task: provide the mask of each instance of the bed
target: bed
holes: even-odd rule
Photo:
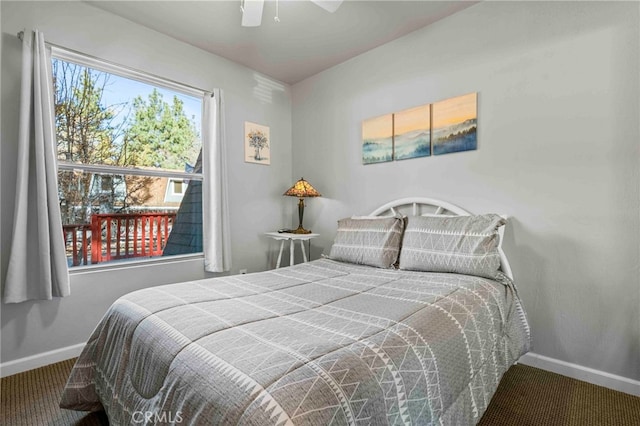
[[[111,424],[284,425],[418,424],[475,425],[486,409],[504,372],[529,349],[529,329],[500,240],[505,221],[496,215],[474,216],[454,205],[439,200],[412,198],[393,201],[365,216],[341,219],[329,257],[280,269],[251,274],[229,276],[155,287],[131,293],[114,302],[94,331],[71,372],[60,405],[64,408],[90,411],[105,410]]]

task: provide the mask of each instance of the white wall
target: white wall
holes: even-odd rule
[[[639,4],[635,3],[604,3],[485,2],[324,72],[290,88],[247,69],[79,2],[1,2],[0,7],[2,38],[0,44],[2,74],[0,171],[1,207],[1,277],[5,276],[13,211],[20,45],[15,33],[25,28],[40,28],[53,43],[202,88],[222,87],[226,94],[234,269],[262,270],[273,260],[273,245],[259,235],[264,231],[292,223],[291,202],[280,195],[300,175],[308,179],[324,196],[307,201],[305,226],[323,234],[314,244],[314,253],[328,249],[339,217],[368,212],[388,200],[416,194],[441,198],[478,212],[495,211],[513,216],[505,243],[532,326],[535,353],[640,381],[640,144]],[[1,306],[2,363],[83,342],[114,298],[138,288],[203,277],[201,260],[151,268],[140,267],[117,273],[96,273],[72,275],[72,296],[63,299]],[[360,158],[360,124],[363,119],[474,91],[479,93],[478,151],[374,165],[362,166]],[[245,120],[269,124],[273,139],[271,167],[248,164],[242,162],[242,125]],[[271,101],[263,96],[263,87],[273,87]]]
[[[1,277],[6,275],[12,223],[17,145],[18,99],[21,45],[16,35],[19,30],[36,28],[43,31],[49,42],[203,89],[222,88],[225,93],[233,267],[234,274],[242,267],[254,271],[266,269],[273,260],[274,245],[260,234],[292,223],[292,205],[280,195],[292,184],[291,123],[291,91],[289,86],[270,79],[254,71],[152,31],[83,3],[75,2],[13,2],[1,1],[2,47],[1,187],[2,193]],[[75,274],[71,277],[71,296],[63,299],[1,306],[1,359],[3,363],[84,342],[110,304],[118,297],[133,290],[159,284],[204,278],[202,259],[159,266],[130,268],[122,271]],[[243,161],[244,120],[270,125],[272,162],[270,166],[250,164]]]
[[[534,351],[538,354],[636,380],[640,380],[640,151],[640,64],[639,3],[633,2],[482,2],[446,19],[330,69],[293,86],[293,176],[304,175],[325,197],[308,201],[305,224],[322,235],[317,248],[328,251],[339,218],[354,214],[365,214],[389,200],[409,196],[428,196],[447,200],[477,213],[496,212],[512,216],[504,244],[532,327]],[[364,166],[361,162],[361,120],[472,92],[478,92],[478,147],[476,151]]]

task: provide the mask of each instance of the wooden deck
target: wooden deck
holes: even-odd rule
[[[68,257],[71,261],[71,266],[95,264],[128,258],[161,256],[172,228],[177,213],[130,213],[126,214],[92,214],[90,224],[75,224],[63,225],[63,232]]]

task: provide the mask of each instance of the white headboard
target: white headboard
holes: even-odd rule
[[[462,215],[472,215],[469,211],[450,203],[440,200],[422,197],[412,197],[395,200],[387,203],[374,210],[370,215],[373,216],[381,216],[389,213],[394,214],[400,214],[408,216],[419,216],[425,214]],[[513,279],[513,275],[507,258],[502,248],[502,243],[504,232],[504,226],[499,228],[499,232],[500,240],[498,248],[500,256],[501,265],[500,270],[510,278]]]

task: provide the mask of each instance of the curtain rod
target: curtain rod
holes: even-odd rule
[[[206,90],[193,86],[173,80],[153,74],[145,72],[140,71],[133,68],[122,65],[90,55],[71,49],[51,43],[47,42],[46,43],[48,46],[68,51],[69,52],[107,63],[116,67],[120,67],[128,70],[134,72],[138,73],[147,74],[152,77],[160,80],[164,80],[175,85],[184,87],[190,89],[203,92],[203,94],[209,95],[213,97],[213,92],[210,90]],[[24,38],[24,30],[17,33],[17,37],[22,41]]]

